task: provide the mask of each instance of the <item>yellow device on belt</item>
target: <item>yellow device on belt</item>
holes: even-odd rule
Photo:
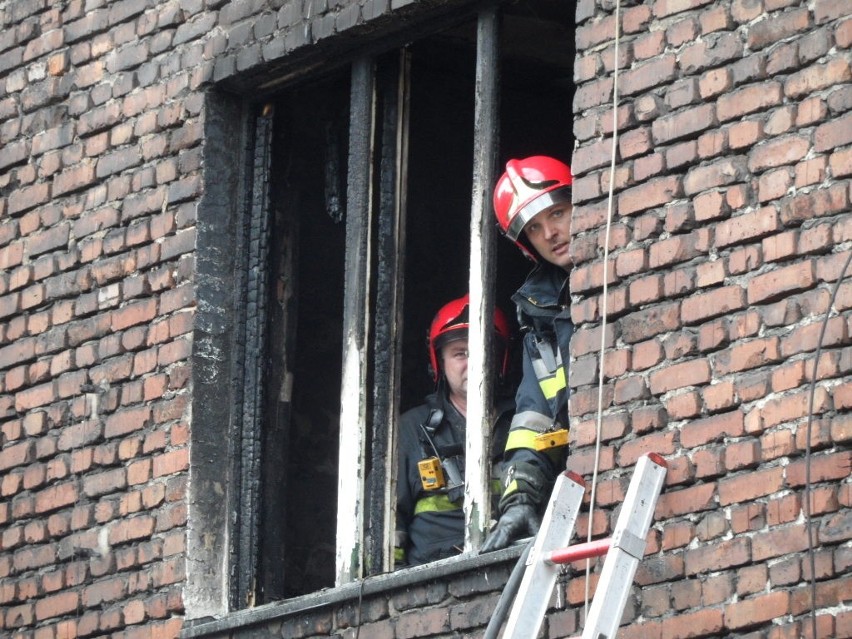
[[[446,484],[444,474],[440,460],[436,457],[429,457],[418,462],[418,465],[422,487],[426,490],[433,490],[443,488]]]
[[[569,433],[567,429],[558,429],[560,430],[551,431],[539,434],[534,439],[534,448],[538,451],[544,451],[549,449],[568,445],[568,437]]]

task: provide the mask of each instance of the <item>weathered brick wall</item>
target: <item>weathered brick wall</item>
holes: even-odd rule
[[[740,635],[810,637],[806,523],[803,508],[808,393],[818,335],[832,289],[852,248],[852,69],[852,21],[843,2],[819,1],[809,4],[783,0],[651,2],[625,7],[619,54],[618,162],[614,178],[615,211],[610,237],[607,344],[599,501],[606,511],[619,502],[627,486],[623,470],[646,451],[661,452],[671,465],[646,560],[636,580],[645,587],[635,595],[632,625],[620,637]],[[573,251],[579,264],[572,274],[573,314],[580,327],[573,345],[572,406],[575,448],[568,465],[587,474],[592,472],[603,261],[612,125],[614,18],[585,1],[578,5],[576,131],[580,143],[573,165],[577,177]],[[813,515],[820,636],[850,636],[852,617],[848,604],[852,493],[849,484],[852,384],[852,281],[842,284],[826,334],[815,393],[812,444]],[[609,512],[597,516],[593,527],[602,533],[613,518]],[[569,601],[583,600],[580,580],[569,586]],[[847,606],[828,611],[845,598]]]
[[[99,635],[173,637],[183,624],[192,370],[189,366],[195,302],[196,205],[204,190],[202,163],[204,92],[215,82],[245,87],[348,30],[414,2],[321,3],[274,0],[68,0],[8,0],[0,6],[0,529],[0,633],[43,639]],[[852,24],[842,1],[655,1],[625,6],[620,58],[619,161],[614,183],[617,202],[611,245],[606,410],[597,532],[603,533],[628,480],[620,470],[651,449],[670,459],[669,483],[627,616],[633,623],[622,636],[798,636],[809,608],[802,499],[808,383],[820,322],[852,239],[852,76],[849,71]],[[613,37],[612,3],[578,3],[576,199],[573,289],[578,332],[573,345],[574,468],[591,470],[599,293],[603,275],[600,251],[609,182]],[[820,635],[850,636],[848,579],[850,526],[851,283],[842,285],[820,363],[812,444]],[[484,625],[495,598],[494,583],[479,576],[447,582],[369,598],[362,613],[378,638],[463,633]],[[323,611],[270,624],[275,636],[322,636],[351,625],[344,613],[318,627]],[[580,613],[574,609],[553,616],[547,634],[557,638],[573,633]],[[582,601],[582,579],[567,588],[570,603]]]

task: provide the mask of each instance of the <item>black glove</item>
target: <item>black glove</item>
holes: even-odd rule
[[[541,522],[541,518],[537,511],[536,507],[528,503],[517,503],[507,508],[481,548],[481,553],[502,549],[510,545],[512,541],[537,534]]]

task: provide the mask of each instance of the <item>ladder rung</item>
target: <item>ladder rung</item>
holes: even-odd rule
[[[549,552],[543,557],[543,561],[554,564],[564,564],[593,557],[599,557],[606,554],[611,545],[612,538],[606,538],[604,539],[581,543]]]

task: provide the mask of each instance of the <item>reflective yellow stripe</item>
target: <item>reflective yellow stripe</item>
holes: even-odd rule
[[[560,391],[566,387],[565,367],[560,366],[553,377],[545,379],[539,379],[539,385],[546,399],[553,399],[557,394]]]
[[[524,448],[535,449],[535,439],[540,433],[536,431],[521,428],[510,430],[505,448],[506,451],[515,449]]]
[[[439,494],[432,496],[423,498],[417,501],[414,513],[415,515],[427,512],[440,512],[460,509],[461,505],[451,502],[446,494]]]
[[[518,490],[518,484],[516,480],[512,480],[507,486],[503,494],[504,497]]]

